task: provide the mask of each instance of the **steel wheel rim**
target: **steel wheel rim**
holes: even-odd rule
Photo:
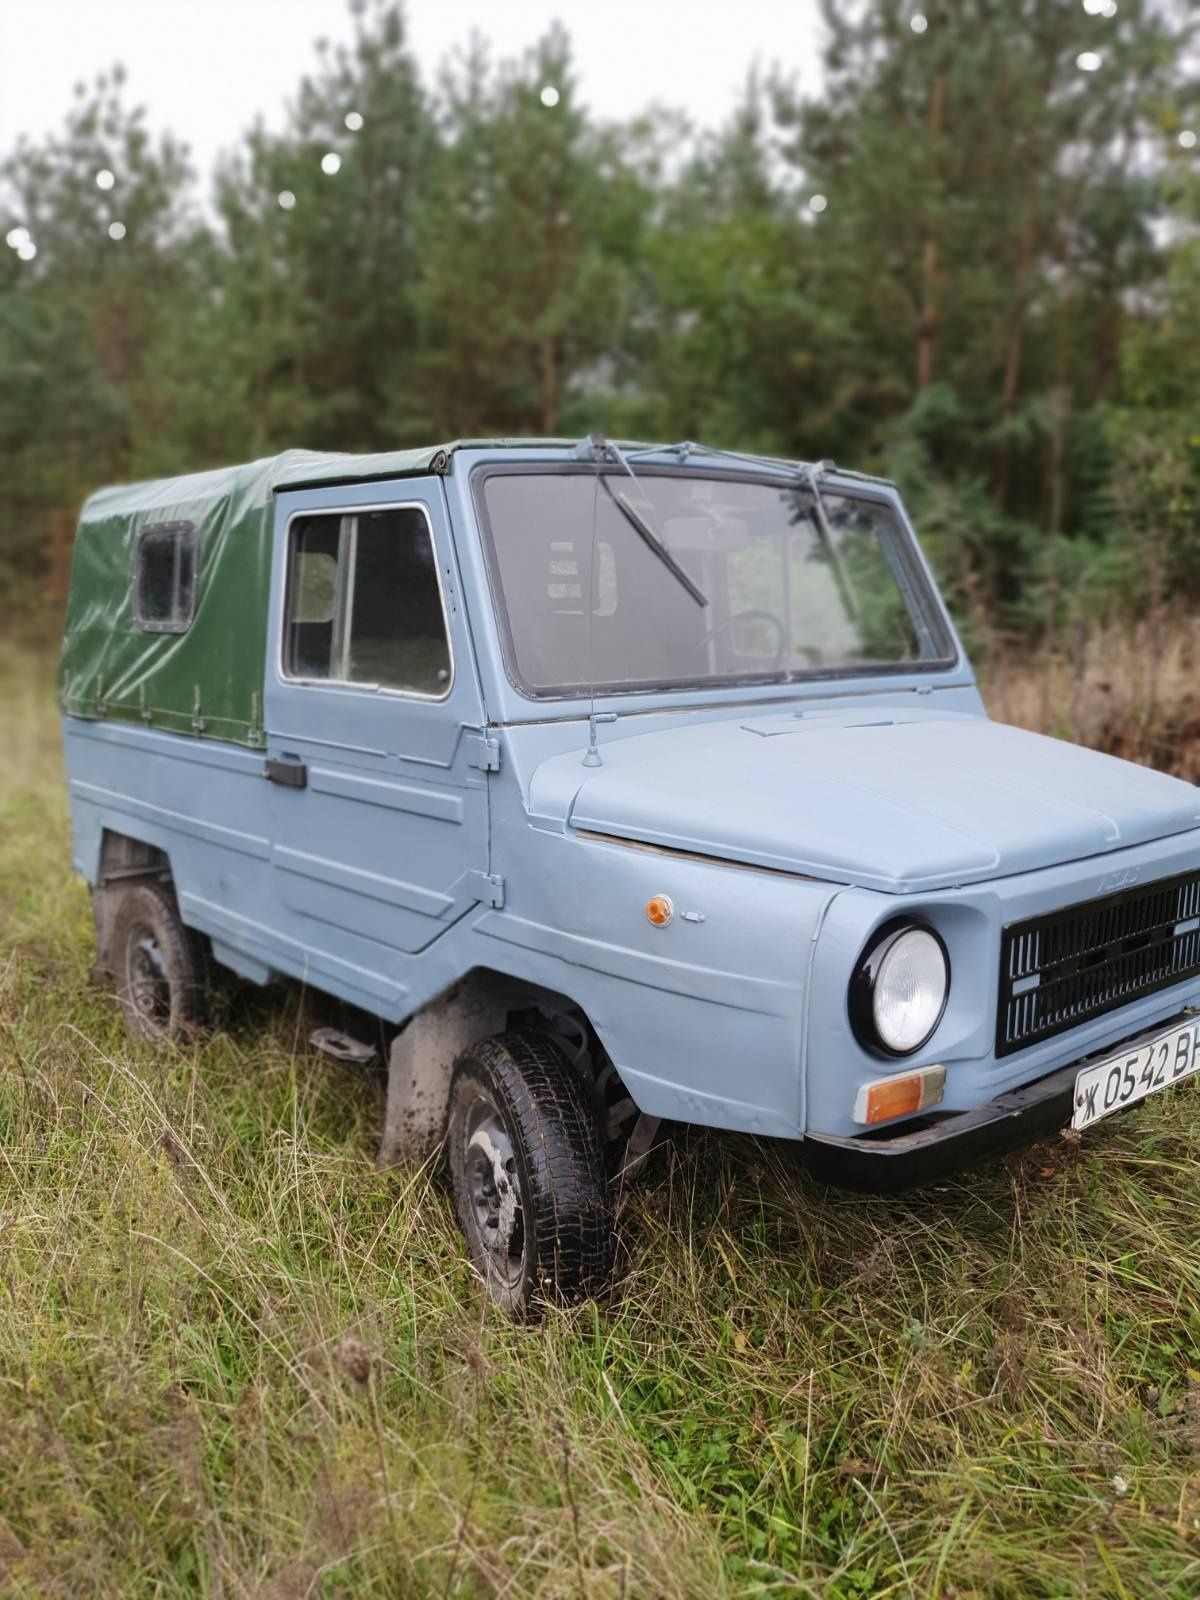
[[[139,924],[131,932],[127,946],[126,962],[127,992],[134,1009],[151,1027],[162,1028],[169,1024],[171,1013],[170,981],[164,955],[154,931],[147,924]]]
[[[489,1272],[510,1291],[519,1291],[526,1275],[527,1238],[519,1172],[512,1141],[497,1107],[481,1093],[469,1110],[464,1131],[464,1184],[471,1226]]]

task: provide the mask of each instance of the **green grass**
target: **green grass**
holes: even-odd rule
[[[1193,1597],[1200,1592],[1200,1092],[1184,1087],[1096,1130],[1081,1147],[1055,1142],[913,1198],[868,1201],[813,1185],[787,1148],[680,1131],[624,1206],[620,1277],[612,1297],[520,1330],[482,1301],[464,1264],[448,1198],[435,1174],[372,1169],[380,1085],[310,1053],[298,995],[237,994],[203,1047],[152,1052],[124,1039],[110,996],[92,983],[88,897],[69,871],[68,830],[48,672],[11,654],[0,664],[0,1080],[0,1594],[19,1596],[590,1596],[1037,1597]]]

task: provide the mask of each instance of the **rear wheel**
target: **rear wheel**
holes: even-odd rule
[[[203,1028],[207,1007],[207,972],[203,948],[198,937],[182,923],[172,895],[163,886],[147,883],[124,888],[114,914],[109,939],[108,961],[116,979],[118,999],[128,1031],[138,1038],[189,1038]]]
[[[517,1316],[530,1316],[544,1300],[574,1301],[605,1287],[611,1267],[612,1236],[601,1146],[591,1098],[582,1079],[545,1034],[514,1030],[474,1044],[459,1058],[452,1081],[447,1132],[448,1157],[457,1210],[472,1261],[493,1299]]]

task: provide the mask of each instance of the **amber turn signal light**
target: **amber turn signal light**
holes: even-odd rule
[[[856,1099],[853,1116],[856,1123],[870,1125],[918,1112],[940,1103],[943,1099],[946,1070],[944,1066],[938,1065],[860,1085]]]
[[[657,927],[663,927],[671,921],[674,913],[674,908],[671,899],[665,895],[659,894],[652,897],[646,904],[646,915],[651,924]]]

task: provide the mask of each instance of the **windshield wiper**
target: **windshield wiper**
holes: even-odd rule
[[[813,519],[820,539],[827,553],[849,615],[857,621],[859,610],[845,566],[828,520],[818,480],[826,471],[836,470],[833,461],[823,460],[814,465],[807,463],[797,464],[794,470],[796,478],[808,487],[813,499]],[[745,452],[723,450],[686,440],[667,446],[653,446],[633,453],[636,458],[660,453],[675,454],[681,466],[693,455],[715,456],[777,469],[785,465],[781,460]],[[614,445],[606,446],[632,478],[632,468]],[[602,446],[605,442],[600,436],[595,436]]]
[[[835,579],[841,591],[843,601],[851,618],[858,621],[859,611],[848,574],[828,520],[818,481],[818,474],[826,468],[827,463],[819,463],[816,468],[809,464],[803,464],[798,475],[801,482],[806,483],[813,500],[813,520],[834,570]]]
[[[671,553],[665,543],[651,528],[624,493],[612,490],[605,476],[600,475],[600,480],[611,501],[642,540],[701,608],[708,608],[708,599]],[[576,454],[585,459],[589,454],[596,461],[610,459],[623,469],[640,493],[641,486],[631,467],[618,447],[598,434],[588,436],[576,449]]]
[[[709,602],[704,594],[672,555],[666,546],[653,532],[624,493],[613,491],[606,479],[602,477],[601,481],[606,492],[614,504],[635,531],[701,608],[707,608]]]

